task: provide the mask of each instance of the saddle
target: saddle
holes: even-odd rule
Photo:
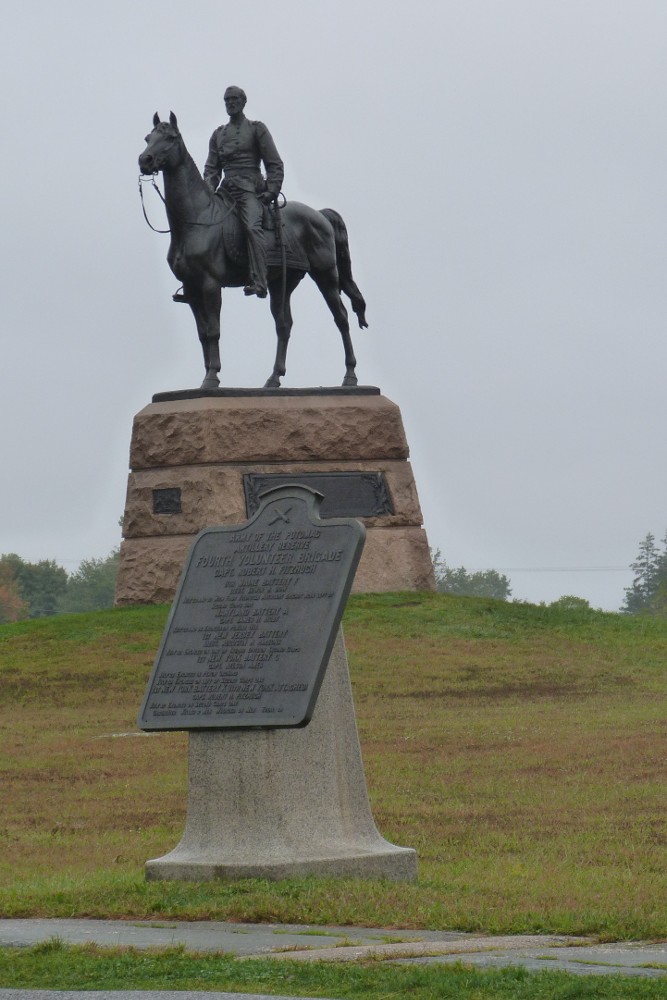
[[[277,213],[281,228],[278,233],[276,226],[276,212],[268,206],[264,206],[262,225],[265,236],[264,243],[268,267],[282,267],[283,259],[282,243],[284,243],[286,267],[299,270],[307,270],[309,265],[307,260],[290,229],[280,217],[280,209]],[[248,267],[247,241],[232,198],[220,187],[215,196],[223,202],[224,210],[222,229],[225,254],[234,265],[245,273]]]

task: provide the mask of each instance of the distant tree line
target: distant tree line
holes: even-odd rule
[[[432,556],[437,590],[441,592],[464,596],[486,597],[506,601],[511,595],[511,584],[509,578],[493,569],[469,572],[462,566],[456,569],[448,566],[438,549]]]
[[[658,545],[654,535],[649,532],[641,542],[637,556],[630,566],[635,575],[631,586],[625,589],[625,599],[621,611],[628,614],[642,614],[663,617],[667,617],[667,534]]]
[[[61,613],[101,610],[113,606],[120,550],[114,549],[107,557],[83,560],[76,571],[70,574],[53,560],[42,560],[33,564],[13,553],[0,555],[0,624]],[[644,614],[667,617],[667,533],[658,546],[653,534],[649,532],[640,544],[637,558],[630,564],[635,576],[631,586],[625,589],[625,599],[621,611],[628,614]],[[470,572],[463,567],[451,568],[438,550],[432,554],[437,591],[462,596],[486,597],[506,601],[510,599],[512,591],[509,578],[493,569]],[[549,605],[572,610],[590,606],[583,598],[567,595]]]
[[[43,560],[33,563],[25,560],[15,553],[0,555],[0,624],[28,618],[36,618],[62,613],[101,610],[113,606],[119,556],[119,550],[115,549],[106,557],[83,560],[76,571],[70,574],[53,560]]]
[[[463,596],[492,598],[497,600],[508,601],[512,595],[511,582],[507,576],[493,569],[471,572],[467,571],[465,567],[453,568],[448,566],[440,551],[431,552],[437,588],[438,592]],[[591,610],[588,600],[574,595],[565,595],[549,603],[540,602],[540,606],[567,612],[586,613]],[[517,603],[531,603],[521,601]]]

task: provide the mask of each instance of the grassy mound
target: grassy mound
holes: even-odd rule
[[[418,849],[421,880],[414,886],[307,878],[274,884],[255,879],[236,884],[144,883],[143,862],[175,847],[183,828],[186,785],[186,734],[138,734],[134,721],[167,615],[167,607],[127,609],[0,626],[0,698],[4,723],[0,760],[0,915],[176,917],[444,928],[513,932],[597,933],[604,938],[667,937],[667,841],[664,788],[667,759],[667,622],[589,611],[570,611],[443,595],[403,593],[352,597],[344,623],[369,790],[377,825],[388,840]]]

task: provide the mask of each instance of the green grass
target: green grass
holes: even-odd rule
[[[370,797],[377,824],[388,840],[418,849],[421,877],[416,885],[306,878],[271,884],[258,879],[235,884],[145,883],[143,861],[166,853],[180,840],[185,812],[187,737],[183,734],[134,735],[135,717],[167,614],[167,608],[128,609],[0,626],[0,714],[4,721],[0,757],[0,914],[7,916],[116,916],[147,919],[216,919],[416,928],[596,934],[605,939],[667,938],[667,834],[664,791],[667,768],[667,622],[591,611],[573,611],[439,595],[407,593],[353,597],[344,624]]]
[[[475,970],[462,964],[407,966],[379,962],[343,964],[305,963],[265,960],[239,961],[227,956],[185,953],[181,948],[154,952],[65,946],[55,939],[29,949],[0,949],[0,982],[3,988],[77,990],[172,990],[231,991],[315,997],[343,997],[347,1000],[398,1000],[408,996],[414,1000],[568,1000],[630,1000],[642,998],[658,1000],[667,996],[666,980],[602,976],[581,977],[555,971],[530,973],[518,967],[499,970]]]

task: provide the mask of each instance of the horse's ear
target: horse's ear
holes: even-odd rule
[[[169,119],[170,123],[173,127],[178,128],[178,124],[176,116],[173,112],[174,111],[170,111]]]
[[[158,127],[157,126],[160,122],[160,120],[158,112],[156,111],[153,117],[153,123],[154,127]]]

